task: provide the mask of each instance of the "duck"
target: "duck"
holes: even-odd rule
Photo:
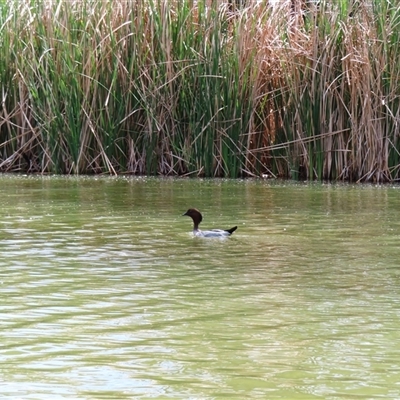
[[[221,238],[230,236],[237,228],[237,226],[225,230],[221,229],[217,229],[202,231],[199,229],[199,225],[202,221],[202,215],[199,210],[194,208],[189,208],[182,216],[188,216],[192,218],[194,224],[193,228],[193,232],[194,236],[201,237],[217,237]]]

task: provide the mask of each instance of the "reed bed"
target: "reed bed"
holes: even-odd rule
[[[382,182],[400,180],[399,110],[400,80],[399,44],[400,34],[400,10],[395,4],[385,0],[358,2],[339,0],[312,2],[294,0],[270,4],[264,1],[146,0],[141,1],[101,0],[65,1],[57,0],[37,1],[0,0],[0,67],[1,101],[0,118],[0,171],[79,174],[92,173],[236,177],[264,175],[297,179],[341,180]]]

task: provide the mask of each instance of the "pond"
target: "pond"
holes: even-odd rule
[[[0,177],[1,248],[0,271],[1,306],[0,391],[2,399],[357,399],[400,398],[400,286],[399,239],[400,187],[311,183],[301,184],[281,181],[173,179],[122,177],[47,177],[4,175]],[[239,227],[231,237],[224,239],[193,238],[191,219],[181,215],[192,206],[203,212],[203,229]]]

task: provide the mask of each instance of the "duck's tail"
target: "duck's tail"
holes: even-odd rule
[[[233,227],[224,231],[228,232],[230,234],[232,234],[237,228],[237,226],[236,226],[234,227]]]

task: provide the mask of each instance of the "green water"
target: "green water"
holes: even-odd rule
[[[307,185],[282,182],[205,180],[167,180],[136,178],[79,178],[2,176],[0,180],[1,246],[0,270],[1,322],[0,339],[0,399],[365,399],[400,399],[400,287],[399,238],[400,188],[396,186]],[[226,240],[193,238],[191,234],[191,219],[181,216],[190,206],[203,210],[204,228],[239,226],[234,235]]]

